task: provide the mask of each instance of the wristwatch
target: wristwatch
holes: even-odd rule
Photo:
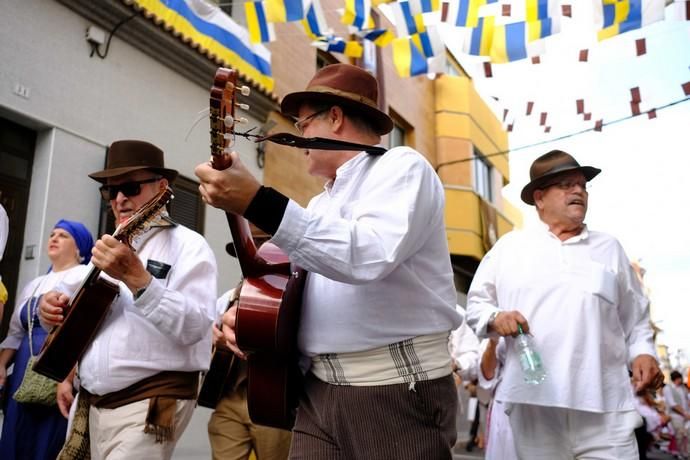
[[[493,312],[492,312],[488,320],[487,325],[487,332],[489,329],[493,329],[493,324],[496,318],[501,312],[502,311],[495,311]]]
[[[136,301],[145,291],[149,286],[151,282],[151,280],[149,280],[149,282],[144,286],[140,288],[134,293],[133,298]]]

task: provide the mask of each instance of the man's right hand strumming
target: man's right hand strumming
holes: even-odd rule
[[[42,296],[39,306],[39,311],[40,321],[42,325],[52,327],[63,323],[65,310],[69,303],[69,296],[63,293],[56,291],[50,291]]]
[[[224,336],[226,344],[233,352],[237,356],[242,359],[246,359],[247,355],[239,349],[236,341],[235,326],[236,324],[237,308],[236,304],[225,312],[222,317],[222,332]]]

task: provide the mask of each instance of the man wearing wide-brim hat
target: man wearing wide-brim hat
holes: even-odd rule
[[[540,221],[535,227],[508,233],[486,254],[477,270],[468,294],[468,321],[480,337],[504,335],[508,348],[502,381],[494,397],[507,406],[519,458],[569,459],[585,458],[638,459],[634,430],[640,419],[634,407],[629,375],[636,390],[657,387],[664,381],[656,360],[647,300],[620,243],[610,235],[590,230],[584,222],[588,204],[588,183],[601,172],[598,168],[582,166],[568,153],[555,150],[536,158],[530,169],[530,181],[522,190],[521,197],[524,202],[535,207]],[[531,334],[534,347],[540,356],[546,376],[527,383],[515,337],[522,332]]]
[[[444,226],[444,194],[442,184],[425,157],[404,145],[378,155],[356,150],[306,150],[308,173],[326,179],[325,190],[304,208],[276,190],[261,186],[245,169],[234,152],[232,168],[217,172],[204,163],[196,168],[203,198],[212,205],[244,216],[273,237],[270,241],[282,249],[294,263],[308,271],[298,338],[305,376],[304,391],[294,424],[291,458],[450,459],[456,436],[455,421],[457,400],[448,348],[448,334],[463,321],[455,309],[456,297]],[[286,95],[281,104],[284,114],[294,117],[296,130],[306,138],[315,137],[375,146],[393,127],[391,119],[379,106],[377,80],[365,70],[348,64],[336,64],[319,69],[304,90]],[[223,318],[228,345],[241,356],[234,334],[235,311],[231,309]]]
[[[95,243],[91,262],[120,288],[102,325],[79,363],[80,387],[73,428],[59,458],[108,458],[116,451],[118,456],[136,458],[170,458],[176,443],[189,422],[196,404],[199,373],[209,368],[211,343],[210,330],[214,317],[217,271],[214,255],[203,236],[171,221],[165,211],[145,221],[140,221],[140,209],[160,196],[178,174],[165,166],[163,151],[151,143],[137,140],[119,140],[109,146],[106,169],[92,173],[90,177],[99,182],[101,196],[110,206],[118,225],[132,219],[150,227],[131,241],[132,247],[111,235],[104,235]],[[72,292],[54,291],[43,295],[40,308],[42,325],[50,327],[60,323]],[[61,410],[66,417],[72,400],[72,385],[70,378],[59,386],[58,401]]]

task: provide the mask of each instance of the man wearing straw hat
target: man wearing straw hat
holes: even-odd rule
[[[468,322],[480,337],[501,335],[506,338],[507,351],[503,379],[495,398],[506,406],[519,457],[526,459],[562,459],[585,458],[638,459],[634,429],[641,419],[634,409],[629,376],[629,370],[636,389],[659,386],[663,379],[657,364],[649,319],[648,302],[619,242],[607,234],[589,230],[584,222],[588,204],[588,182],[600,173],[600,169],[581,165],[569,154],[555,150],[536,158],[530,169],[530,182],[522,189],[521,200],[535,207],[541,222],[536,227],[510,233],[502,237],[481,262],[468,292]],[[515,337],[521,332],[531,333],[537,352],[541,354],[546,377],[540,384],[528,383],[523,377]]]
[[[205,164],[197,166],[201,195],[209,204],[243,216],[272,236],[271,242],[281,248],[293,262],[308,271],[298,339],[299,349],[304,358],[305,384],[294,427],[290,457],[320,459],[390,458],[401,459],[450,459],[456,436],[455,423],[457,400],[448,348],[449,332],[461,325],[462,317],[455,311],[456,297],[444,225],[444,193],[441,183],[426,159],[410,147],[397,147],[378,155],[366,151],[306,149],[309,174],[326,179],[325,190],[304,208],[277,191],[260,185],[232,152],[233,166],[220,172]],[[317,137],[373,146],[394,127],[391,119],[378,108],[378,83],[366,70],[347,64],[335,64],[319,69],[304,91],[288,94],[281,102],[282,113],[296,118],[295,126],[305,138]],[[235,343],[233,309],[224,315],[224,333],[235,353],[243,355]]]
[[[197,233],[172,221],[164,210],[143,234],[135,238],[132,248],[110,235],[103,235],[94,246],[92,261],[112,281],[119,285],[119,292],[96,336],[79,363],[80,389],[71,433],[59,458],[170,458],[176,443],[190,420],[196,401],[200,371],[206,370],[210,364],[211,336],[209,332],[214,316],[217,274],[215,258],[205,239]],[[101,184],[101,197],[110,204],[117,226],[126,221],[175,179],[177,171],[165,167],[163,151],[151,143],[135,140],[120,140],[111,144],[105,169],[88,175]],[[50,327],[61,322],[71,293],[53,291],[43,295],[41,303],[41,322]],[[71,399],[71,386],[67,386],[65,400]],[[60,405],[64,414],[70,408]]]

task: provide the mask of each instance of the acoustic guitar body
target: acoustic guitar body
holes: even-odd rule
[[[271,264],[286,267],[287,273],[271,274],[245,279],[242,286],[236,320],[235,332],[239,348],[248,353],[248,391],[247,395],[249,414],[254,423],[285,429],[291,429],[294,423],[294,415],[301,387],[301,374],[298,367],[297,337],[304,282],[306,278],[306,272],[300,269],[288,271],[289,263],[287,258],[281,250],[271,243],[265,243],[258,249],[258,255]]]
[[[110,305],[119,292],[118,285],[97,276],[79,291],[67,310],[67,314],[62,324],[51,331],[44,343],[41,354],[34,364],[33,370],[41,374],[59,382],[63,381],[81,358],[100,328],[109,310]]]

